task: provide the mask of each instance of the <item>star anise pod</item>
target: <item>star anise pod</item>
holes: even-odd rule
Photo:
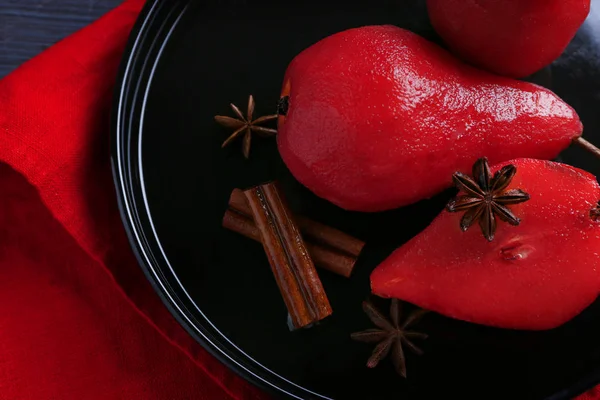
[[[531,196],[520,189],[505,190],[513,178],[517,170],[515,166],[511,164],[503,167],[492,176],[487,158],[483,157],[476,161],[472,169],[473,179],[466,175],[459,172],[453,173],[453,180],[455,185],[463,194],[450,201],[447,206],[448,212],[455,212],[466,211],[460,222],[461,231],[467,231],[477,220],[484,236],[489,242],[493,240],[496,229],[496,216],[501,220],[513,225],[519,225],[520,221],[507,206],[528,201]]]
[[[363,309],[369,318],[377,328],[351,334],[353,340],[370,343],[378,343],[374,349],[371,356],[367,362],[367,367],[373,368],[391,352],[391,359],[398,374],[406,378],[406,365],[403,345],[418,355],[422,355],[422,350],[412,343],[411,339],[426,339],[427,335],[423,333],[413,331],[407,329],[412,325],[418,321],[427,311],[422,309],[418,309],[413,312],[403,321],[401,321],[402,311],[400,302],[396,299],[392,299],[390,309],[390,319],[388,319],[379,311],[375,307],[371,302],[367,301],[363,302]]]
[[[230,105],[237,118],[218,115],[214,117],[217,123],[229,128],[234,129],[234,131],[223,143],[221,147],[225,147],[238,137],[243,135],[243,142],[242,149],[244,157],[248,160],[249,156],[252,134],[253,132],[265,137],[271,136],[276,134],[277,130],[257,125],[265,122],[277,119],[279,115],[267,115],[253,120],[253,116],[255,107],[255,102],[253,96],[249,95],[248,106],[246,115],[245,117],[238,107],[233,104]]]

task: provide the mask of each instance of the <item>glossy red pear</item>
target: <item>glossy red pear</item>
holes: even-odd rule
[[[595,177],[586,172],[567,165],[544,160],[518,159],[491,168],[496,171],[505,164],[514,164],[518,170],[507,189],[521,189],[529,194],[530,200],[509,207],[515,216],[521,220],[517,227],[499,221],[494,241],[488,242],[476,224],[464,233],[460,228],[461,214],[444,211],[421,233],[399,248],[371,273],[372,292],[380,296],[398,298],[453,318],[496,327],[517,329],[538,330],[554,328],[572,319],[596,299],[600,288],[600,221],[595,221],[590,213],[600,199],[600,188]]]
[[[560,56],[588,15],[590,8],[590,0],[427,0],[427,6],[430,19],[435,29],[455,54],[475,65],[502,75],[519,78],[530,75],[548,65]]]
[[[280,115],[277,139],[279,150],[284,162],[296,179],[317,195],[345,209],[369,212],[393,209],[433,196],[451,185],[450,175],[457,170],[468,171],[475,160],[484,155],[493,163],[520,157],[552,159],[582,133],[582,125],[576,112],[552,92],[533,84],[496,76],[466,65],[438,46],[411,32],[392,26],[367,26],[337,33],[318,42],[297,55],[289,65],[284,78]]]

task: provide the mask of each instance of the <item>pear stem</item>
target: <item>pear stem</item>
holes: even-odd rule
[[[582,137],[581,136],[574,139],[573,138],[573,142],[595,155],[596,157],[600,158],[600,149]]]

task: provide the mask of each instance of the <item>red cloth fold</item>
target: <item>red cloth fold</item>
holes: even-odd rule
[[[55,45],[0,81],[0,159],[6,163],[0,166],[0,381],[0,399],[62,399],[161,399],[267,399],[265,395],[228,370],[197,344],[173,319],[145,279],[132,254],[119,218],[109,163],[109,114],[117,69],[129,32],[143,4],[143,0],[129,0],[91,25]],[[578,398],[582,400],[600,399],[600,389],[595,389]]]
[[[89,26],[60,42],[22,66],[0,82],[0,159],[6,163],[0,169],[0,305],[0,399],[260,399],[266,396],[234,374],[205,351],[176,323],[150,286],[133,257],[119,217],[109,161],[109,113],[117,70],[128,35],[143,3],[139,0],[130,0]]]

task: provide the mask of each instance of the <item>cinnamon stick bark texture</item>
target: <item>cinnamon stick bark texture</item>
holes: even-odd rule
[[[364,242],[334,228],[301,216],[295,216],[294,218],[316,267],[325,269],[345,277],[350,277],[352,273],[357,259],[364,246]],[[236,188],[232,191],[229,201],[229,208],[224,215],[223,222],[224,227],[257,241],[261,241],[259,232],[254,225],[249,204],[242,190]]]
[[[299,230],[295,223],[284,198],[278,190],[276,183],[268,183],[244,191],[247,200],[251,210],[253,219],[259,233],[273,273],[285,302],[293,327],[297,329],[310,325],[332,314],[332,309]]]
[[[330,249],[321,245],[310,242],[305,237],[305,245],[316,267],[322,268],[345,277],[350,277],[357,259],[355,257],[340,253],[333,249]],[[225,228],[238,233],[246,237],[261,243],[261,236],[251,217],[246,214],[241,213],[233,209],[228,209],[224,215],[222,223]]]

